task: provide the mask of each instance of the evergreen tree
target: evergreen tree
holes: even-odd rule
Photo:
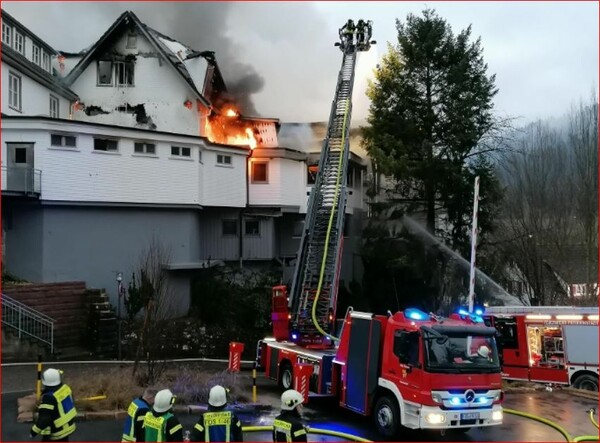
[[[396,205],[394,213],[398,213],[397,202],[401,201],[400,213],[424,213],[427,231],[442,238],[468,260],[473,199],[473,185],[476,174],[481,177],[480,197],[486,201],[481,207],[479,226],[481,231],[489,231],[496,212],[496,206],[501,195],[491,162],[485,156],[493,148],[500,125],[493,115],[493,99],[497,92],[494,75],[488,75],[480,39],[471,42],[471,26],[455,35],[447,22],[430,9],[426,9],[420,17],[409,13],[405,22],[397,21],[398,45],[388,45],[388,51],[375,73],[375,79],[369,86],[367,93],[371,100],[369,126],[363,129],[365,146],[374,163],[376,171],[392,179],[394,184],[392,203]],[[441,295],[447,261],[436,249],[431,247],[426,251],[415,251],[415,257],[426,253],[423,290],[429,298]]]

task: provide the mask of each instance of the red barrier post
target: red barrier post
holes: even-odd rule
[[[241,355],[244,349],[244,344],[239,342],[230,342],[229,347],[229,359],[228,370],[232,372],[239,372],[241,367]]]

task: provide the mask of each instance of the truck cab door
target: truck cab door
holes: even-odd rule
[[[389,379],[394,381],[400,386],[404,386],[406,390],[405,398],[414,398],[413,395],[418,395],[422,382],[422,368],[419,343],[420,343],[420,332],[403,330],[399,329],[394,332],[393,355],[388,360],[389,364],[386,370]]]

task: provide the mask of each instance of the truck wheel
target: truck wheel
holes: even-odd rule
[[[400,425],[400,415],[398,406],[396,400],[386,395],[379,397],[375,405],[373,416],[377,431],[383,436],[387,438],[393,438],[398,434]]]
[[[591,374],[583,374],[576,377],[573,384],[575,388],[589,391],[593,391],[598,392],[599,388],[598,377]]]
[[[290,364],[287,363],[282,365],[280,369],[279,384],[280,388],[284,390],[293,389],[293,370]]]

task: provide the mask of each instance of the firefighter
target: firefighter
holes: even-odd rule
[[[490,358],[490,350],[487,346],[483,345],[478,348],[476,355],[471,359],[475,363],[488,363],[491,361]]]
[[[361,47],[365,44],[365,38],[367,34],[367,24],[364,20],[360,19],[359,20],[356,27],[357,39],[357,45]]]
[[[145,414],[143,425],[144,429],[144,442],[183,442],[183,428],[179,421],[172,412],[172,406],[176,398],[169,389],[165,389],[156,393],[152,409]]]
[[[281,414],[276,417],[273,426],[273,442],[307,442],[307,429],[302,423],[299,409],[301,408],[304,399],[301,393],[295,390],[286,390],[281,397]]]
[[[356,30],[356,28],[353,20],[349,19],[345,25],[339,30],[340,38],[343,44],[351,45],[353,42],[353,36]]]
[[[42,374],[41,379],[44,389],[42,393],[41,402],[38,408],[38,418],[31,430],[30,435],[32,439],[38,435],[42,435],[42,441],[69,441],[69,436],[75,431],[76,427],[74,420],[77,414],[75,407],[71,389],[67,384],[62,383],[61,374],[59,370],[53,368],[49,368]]]
[[[154,399],[157,392],[155,389],[148,388],[144,391],[143,395],[133,400],[129,406],[127,411],[128,415],[125,421],[122,438],[121,442],[143,442],[145,439],[145,430],[143,426],[146,413],[150,411],[154,403]]]
[[[227,410],[227,390],[222,386],[216,385],[211,388],[209,393],[208,406],[208,410],[204,412],[194,427],[191,436],[190,441],[195,442],[243,442],[243,438],[241,422],[237,416],[233,411]]]

